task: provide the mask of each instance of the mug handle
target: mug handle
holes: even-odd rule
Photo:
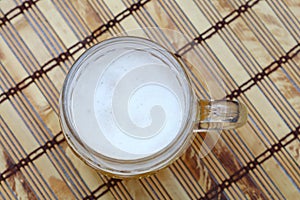
[[[197,118],[193,132],[206,132],[210,130],[223,130],[234,129],[243,126],[247,122],[247,118],[248,112],[246,106],[242,103],[237,101],[231,100],[198,100],[198,111]]]

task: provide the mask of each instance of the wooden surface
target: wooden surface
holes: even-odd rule
[[[87,1],[73,0],[64,1],[52,0],[16,1],[10,0],[0,0],[0,47],[1,91],[0,119],[0,199],[194,199],[300,199],[299,189],[300,185],[300,146],[299,142],[300,120],[300,1],[296,0],[268,1],[263,0],[237,1],[232,0],[192,1],[177,0],[173,1],[144,1],[137,3],[128,0],[104,1],[91,0]],[[224,84],[224,97],[240,100],[246,104],[249,110],[249,119],[247,125],[234,131],[224,131],[212,151],[205,155],[204,150],[214,138],[203,134],[197,135],[191,146],[184,155],[168,168],[152,176],[142,179],[116,180],[103,176],[81,162],[69,148],[61,132],[58,117],[58,100],[63,81],[74,60],[88,48],[100,41],[127,30],[152,26],[176,30],[187,36],[187,44],[184,48],[184,52],[194,52],[195,56],[188,59],[200,59],[202,66],[222,79]],[[198,84],[200,79],[196,72],[193,77],[197,95],[205,97]],[[171,39],[149,31],[150,38],[160,37],[163,42]],[[180,55],[180,47],[170,44],[171,48]],[[194,68],[189,68],[192,75]]]

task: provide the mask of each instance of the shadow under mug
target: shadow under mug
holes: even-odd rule
[[[236,101],[222,100],[211,101],[207,100],[199,100],[194,93],[190,79],[184,67],[174,55],[158,44],[144,38],[124,36],[112,38],[99,43],[89,49],[79,57],[70,70],[65,80],[60,97],[60,120],[62,129],[68,143],[78,156],[89,165],[107,175],[118,178],[140,177],[151,174],[167,166],[180,156],[189,145],[195,132],[208,132],[212,130],[220,130],[238,128],[247,122],[247,108],[241,103]]]

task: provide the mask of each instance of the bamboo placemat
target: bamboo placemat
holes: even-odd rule
[[[300,155],[299,133],[300,129],[300,22],[300,2],[296,0],[274,1],[259,0],[241,1],[229,0],[159,1],[149,0],[137,2],[126,0],[106,1],[94,0],[84,1],[34,0],[30,1],[10,0],[0,0],[0,28],[1,100],[0,113],[0,199],[192,199],[299,199],[300,173],[299,169]],[[161,27],[179,31],[191,39],[184,48],[184,52],[195,51],[204,64],[215,74],[223,79],[227,99],[237,99],[245,103],[249,110],[249,120],[245,126],[234,131],[224,131],[211,152],[205,156],[201,156],[201,150],[207,144],[203,142],[206,135],[198,134],[187,152],[169,167],[152,176],[141,179],[123,180],[111,179],[98,173],[86,165],[74,155],[68,146],[61,131],[58,118],[58,100],[63,81],[72,64],[86,49],[111,36],[127,30],[145,27]],[[149,32],[151,37],[160,37],[166,42],[168,38]],[[197,81],[197,74],[193,79]],[[180,49],[176,47],[174,52]]]

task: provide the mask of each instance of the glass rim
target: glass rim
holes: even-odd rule
[[[162,168],[175,159],[185,146],[184,144],[190,141],[190,138],[193,134],[192,129],[197,112],[196,97],[192,88],[191,81],[184,66],[183,66],[175,55],[159,44],[146,38],[131,36],[119,36],[117,37],[110,38],[96,44],[81,54],[77,60],[75,60],[66,77],[63,85],[60,97],[60,123],[64,123],[70,135],[67,135],[63,129],[63,134],[64,134],[73,151],[77,154],[90,165],[105,172],[116,174],[117,170],[104,167],[102,162],[101,166],[92,159],[90,159],[90,155],[85,155],[86,153],[93,154],[91,158],[95,157],[110,163],[120,164],[125,163],[130,165],[146,163],[155,159],[163,155],[174,147],[178,143],[175,154],[169,156],[157,163],[154,163],[154,166],[161,164]],[[71,95],[68,90],[72,87],[73,81],[75,77],[79,72],[81,67],[85,60],[100,48],[109,45],[114,44],[114,42],[145,42],[145,40],[150,47],[161,50],[159,52],[168,58],[174,60],[184,73],[180,73],[186,80],[188,84],[188,94],[189,102],[185,103],[190,106],[187,109],[189,113],[186,113],[187,116],[184,123],[179,131],[179,134],[165,147],[159,151],[141,158],[133,159],[121,159],[109,157],[94,150],[82,141],[79,136],[80,135],[72,123],[71,107],[70,100]],[[86,152],[79,151],[73,141],[74,139],[78,145],[79,144],[82,149],[86,150]],[[171,67],[174,68],[178,73],[178,69],[174,66]],[[190,115],[194,119],[188,119]],[[142,173],[146,170],[141,168]],[[131,173],[130,168],[127,173]],[[152,168],[152,165],[146,168]],[[154,169],[155,172],[160,169]]]

